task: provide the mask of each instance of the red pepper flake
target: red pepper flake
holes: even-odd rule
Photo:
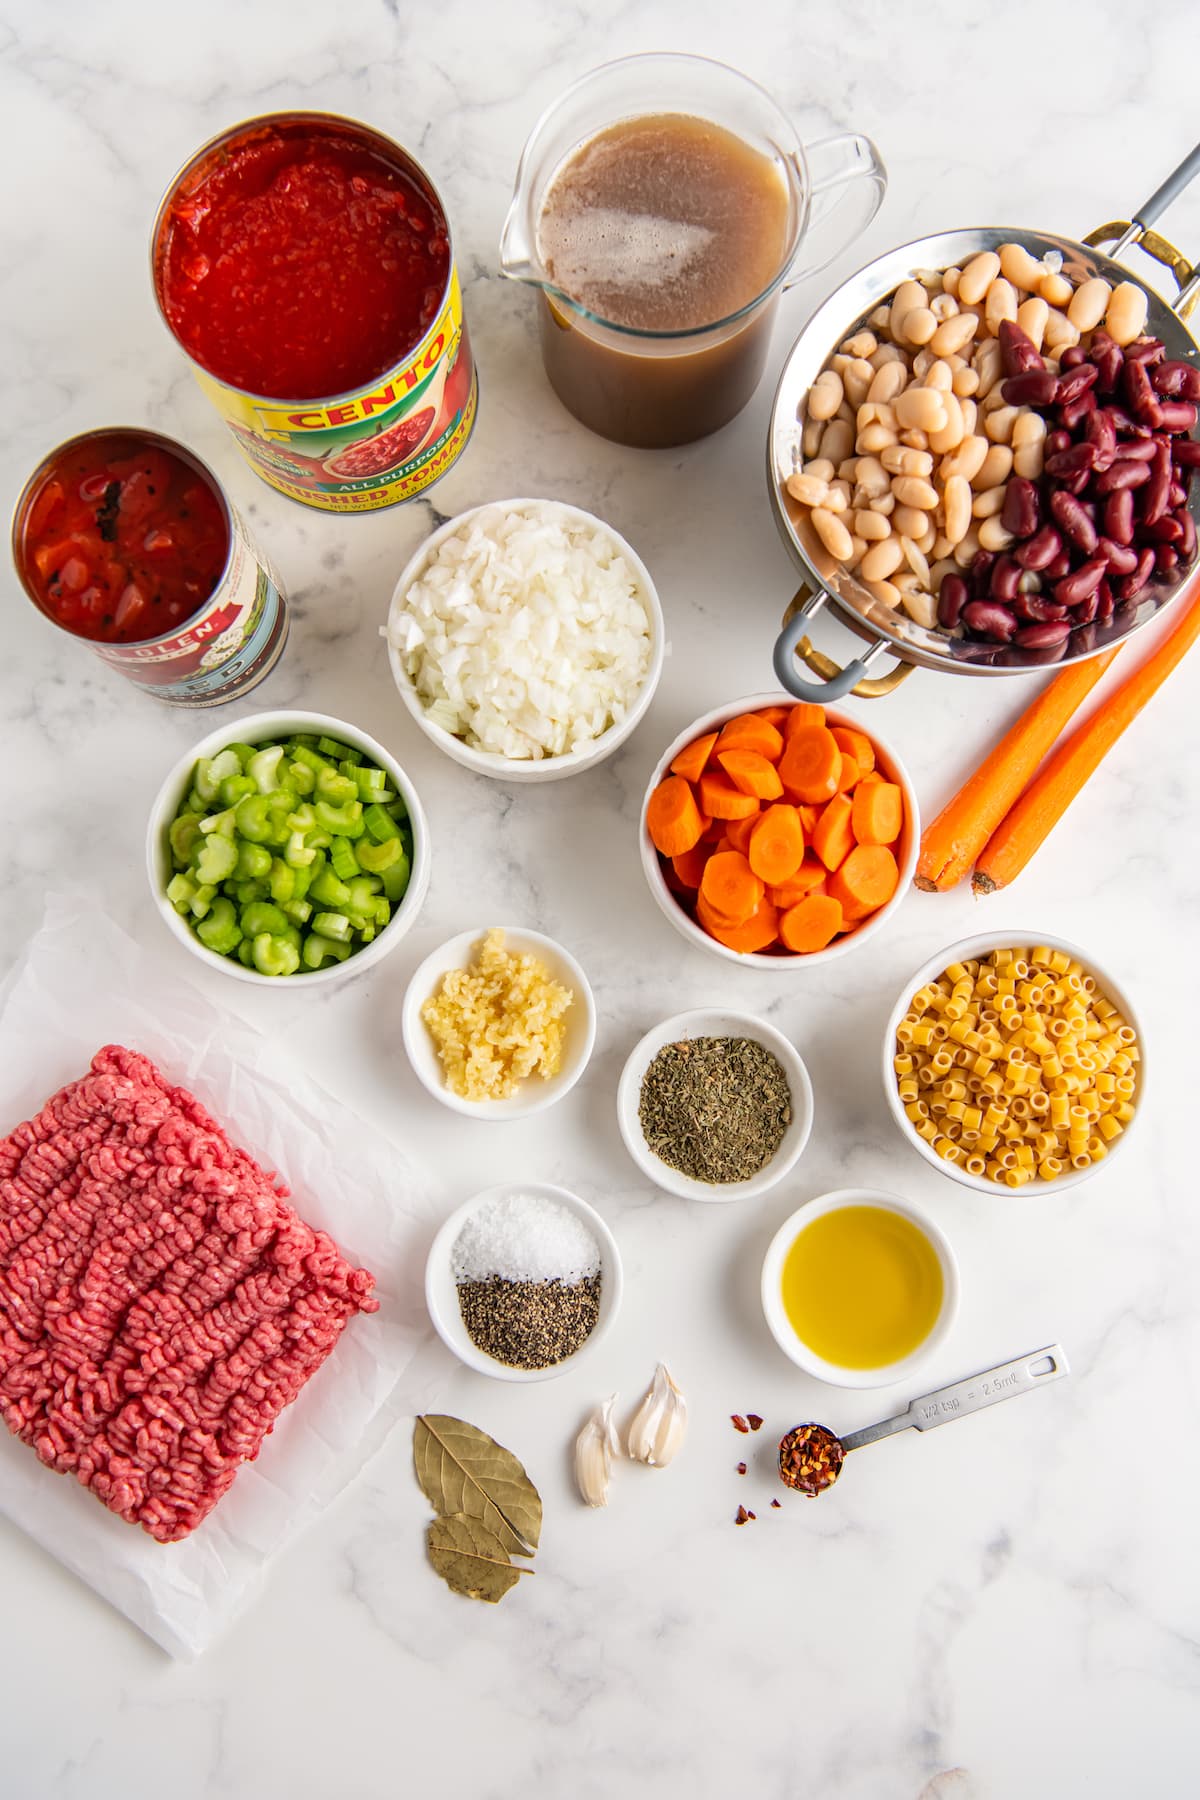
[[[777,1509],[781,1507],[781,1502],[777,1498],[773,1498],[770,1504],[772,1507]]]
[[[735,1516],[734,1523],[739,1526],[747,1522],[751,1515],[747,1511],[744,1506],[739,1505],[738,1511]]]
[[[794,1427],[781,1441],[779,1448],[779,1472],[784,1485],[810,1497],[815,1497],[834,1484],[840,1473],[845,1453],[843,1445],[836,1435],[822,1425],[810,1423]]]
[[[737,1470],[738,1474],[744,1476],[747,1472],[747,1465],[744,1461],[737,1464]]]
[[[749,1432],[750,1427],[746,1419],[740,1415],[731,1415],[731,1420],[734,1427],[739,1433],[745,1434]]]
[[[756,1514],[752,1511],[748,1511],[747,1518],[752,1521],[756,1521]]]
[[[761,1416],[752,1413],[747,1415],[747,1418],[750,1430],[756,1432],[761,1429],[764,1421]]]

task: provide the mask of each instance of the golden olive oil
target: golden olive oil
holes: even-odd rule
[[[816,1218],[799,1232],[785,1258],[781,1283],[784,1310],[793,1329],[808,1348],[831,1365],[860,1370],[885,1367],[912,1353],[933,1330],[942,1306],[944,1287],[938,1253],[924,1232],[904,1216],[884,1208],[865,1204],[843,1206]]]

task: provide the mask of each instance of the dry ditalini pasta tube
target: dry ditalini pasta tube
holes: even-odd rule
[[[915,1130],[940,1157],[970,1173],[1015,1188],[1097,1163],[1134,1115],[1139,1055],[1136,1033],[1082,965],[1062,951],[1038,945],[1031,949],[998,948],[985,958],[950,964],[938,979],[918,989],[897,1029],[893,1063],[900,1099]]]

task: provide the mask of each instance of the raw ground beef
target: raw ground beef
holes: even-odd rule
[[[146,1057],[117,1045],[99,1050],[88,1074],[63,1089],[0,1143],[0,1410],[6,1423],[50,1468],[73,1475],[112,1510],[165,1543],[184,1537],[202,1521],[334,1346],[352,1315],[377,1310],[371,1274],[349,1265],[327,1234],[311,1229],[285,1202],[287,1192],[235,1146],[191,1094],[170,1084]]]

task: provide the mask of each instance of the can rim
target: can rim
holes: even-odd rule
[[[10,548],[14,569],[27,596],[40,614],[59,630],[80,642],[98,647],[119,648],[71,629],[53,615],[34,592],[25,574],[21,538],[23,517],[36,487],[56,459],[74,446],[92,439],[125,435],[164,448],[184,461],[209,484],[221,507],[227,528],[228,550],[218,578],[210,593],[192,615],[176,627],[153,637],[133,640],[128,648],[157,646],[177,639],[226,582],[233,561],[240,522],[223,486],[208,464],[186,445],[161,433],[135,426],[117,425],[96,427],[79,432],[62,441],[43,456],[21,489],[13,510],[10,537]]]
[[[437,311],[440,317],[456,278],[456,255],[448,210],[439,189],[421,163],[395,139],[361,120],[343,114],[313,109],[285,109],[251,116],[214,134],[179,167],[163,194],[155,214],[149,244],[151,281],[158,315],[176,347],[194,368],[229,392],[275,409],[317,405],[325,407],[353,399],[364,387],[376,384],[415,355],[433,332],[437,319],[400,359],[389,364],[369,381],[330,395],[303,397],[262,394],[223,380],[192,355],[176,334],[166,313],[159,281],[159,247],[167,210],[186,177],[212,152],[256,127],[302,122],[339,126],[374,140],[418,174],[439,209],[446,234],[450,260]]]

